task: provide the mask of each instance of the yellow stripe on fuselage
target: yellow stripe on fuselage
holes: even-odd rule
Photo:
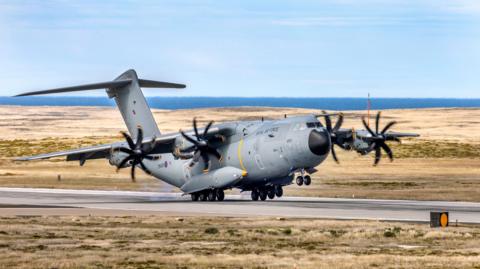
[[[246,172],[247,172],[245,167],[244,166],[242,159],[242,155],[241,152],[243,145],[243,140],[242,138],[239,142],[238,150],[237,153],[239,161],[240,166],[243,171]]]

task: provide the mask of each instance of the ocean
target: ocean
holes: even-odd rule
[[[256,106],[305,108],[315,109],[338,110],[362,110],[367,108],[367,98],[290,98],[252,97],[146,97],[151,108],[166,109],[185,109],[198,108],[221,107]],[[466,108],[475,108],[480,107],[480,99],[426,98],[371,98],[371,109],[396,109],[419,108],[438,108],[436,107],[449,108],[457,107]],[[114,100],[104,97],[44,96],[28,97],[0,97],[0,105],[44,106],[115,106]]]

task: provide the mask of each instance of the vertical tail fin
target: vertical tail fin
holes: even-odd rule
[[[140,87],[157,88],[185,88],[185,85],[181,84],[139,79],[134,69],[132,69],[123,73],[113,81],[69,87],[24,93],[16,96],[25,96],[46,94],[79,91],[99,89],[105,88],[109,97],[114,99],[119,109],[127,127],[132,137],[136,138],[137,134],[137,128],[141,127],[145,137],[159,136],[160,132]]]
[[[134,70],[128,70],[115,79],[114,81],[119,81],[130,80],[131,82],[125,86],[110,88],[106,90],[109,97],[114,99],[119,109],[131,136],[135,138],[137,135],[137,129],[138,127],[142,128],[145,137],[159,136],[160,132],[151,111],[141,90],[137,74]]]

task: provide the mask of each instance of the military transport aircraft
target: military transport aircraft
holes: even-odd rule
[[[184,88],[186,85],[180,84],[140,79],[134,70],[128,70],[113,81],[25,93],[16,96],[24,96],[101,89],[106,89],[109,98],[114,98],[130,134],[122,132],[126,141],[60,152],[50,153],[16,159],[25,161],[65,156],[67,161],[78,161],[82,166],[86,160],[105,158],[118,169],[130,167],[132,180],[135,178],[135,169],[140,168],[148,174],[177,187],[185,194],[190,194],[193,201],[208,201],[224,200],[224,190],[235,188],[245,191],[251,191],[251,200],[265,200],[283,196],[283,186],[291,184],[297,174],[295,181],[299,185],[311,185],[311,174],[316,172],[316,167],[325,160],[330,151],[334,160],[338,162],[334,147],[336,145],[345,150],[352,150],[364,155],[375,150],[375,165],[379,163],[382,156],[382,149],[392,161],[393,154],[386,141],[400,142],[400,137],[414,137],[419,135],[414,134],[390,132],[389,130],[396,122],[390,122],[380,130],[380,113],[376,115],[375,128],[372,130],[362,117],[365,130],[342,129],[343,115],[338,113],[336,123],[332,127],[331,114],[324,113],[317,115],[287,117],[276,120],[238,121],[214,125],[211,121],[203,128],[197,127],[197,121],[193,118],[193,130],[164,134],[160,132],[143,94],[140,88]],[[317,118],[325,118],[324,125]]]

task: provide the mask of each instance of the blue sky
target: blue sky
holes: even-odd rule
[[[187,83],[187,89],[179,91],[146,90],[146,95],[192,96],[365,97],[369,91],[374,97],[441,97],[480,98],[480,0],[394,0],[260,1],[256,0],[232,1],[0,1],[0,95],[12,95],[24,91],[110,80],[128,68],[135,68],[142,78]],[[86,93],[86,95],[102,95],[101,91]]]

